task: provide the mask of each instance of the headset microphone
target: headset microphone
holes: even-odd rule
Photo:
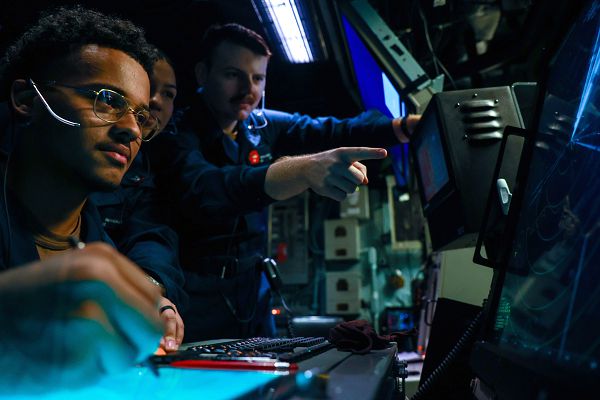
[[[32,79],[30,79],[30,83],[51,115],[60,122],[73,127],[80,127],[81,125],[80,123],[74,122],[61,117],[55,113],[45,99]]]

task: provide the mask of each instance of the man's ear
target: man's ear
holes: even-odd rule
[[[198,84],[201,88],[204,85],[207,79],[208,72],[208,68],[205,62],[198,62],[195,66],[195,76]]]
[[[11,100],[12,106],[15,112],[19,117],[28,118],[30,117],[33,107],[33,100],[35,97],[35,93],[32,87],[26,80],[22,79],[17,79],[12,83],[11,88]]]

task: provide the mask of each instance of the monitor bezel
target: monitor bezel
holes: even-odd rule
[[[491,389],[501,387],[524,376],[529,377],[529,382],[543,383],[545,388],[567,388],[566,394],[571,396],[580,389],[579,384],[587,382],[594,387],[600,387],[600,382],[596,376],[575,371],[563,365],[551,363],[546,359],[535,365],[530,364],[531,358],[529,353],[528,357],[507,351],[507,349],[487,340],[492,337],[497,315],[497,308],[499,304],[517,229],[525,195],[524,190],[527,186],[531,162],[533,158],[536,140],[539,134],[539,126],[544,106],[550,73],[556,56],[578,17],[582,15],[585,7],[591,0],[574,4],[569,13],[563,17],[564,24],[556,29],[556,41],[544,49],[544,64],[546,66],[540,79],[535,110],[535,126],[532,127],[531,134],[525,136],[522,155],[520,160],[511,204],[507,218],[503,240],[506,245],[494,264],[495,268],[491,291],[487,302],[481,340],[475,343],[471,354],[470,363],[474,373]],[[507,388],[512,391],[505,397],[499,399],[516,399],[521,388],[512,384]],[[505,366],[500,377],[497,369],[488,372],[487,365]],[[485,214],[482,226],[487,223],[488,214]],[[553,394],[549,399],[562,398]],[[587,386],[583,391],[587,394]]]
[[[360,89],[359,80],[357,76],[356,67],[349,43],[346,30],[344,26],[343,19],[345,18],[369,53],[371,57],[393,86],[397,93],[401,102],[405,104],[407,114],[415,112],[415,108],[404,93],[402,88],[393,75],[387,69],[382,61],[380,52],[374,44],[372,39],[358,28],[362,25],[354,21],[354,16],[347,11],[341,11],[338,16],[338,23],[343,45],[343,51],[345,60],[350,67],[349,69],[352,77],[353,85],[355,91],[360,102],[361,107],[365,110],[369,109],[365,103],[364,97]],[[391,117],[391,112],[379,110],[381,112]]]
[[[407,114],[414,113],[423,113],[434,94],[443,90],[444,74],[431,79],[397,37],[367,1],[357,1],[347,2],[335,2],[333,7],[337,33],[341,42],[341,55],[345,65],[350,65],[349,69],[352,80],[350,89],[353,93],[354,98],[359,100],[364,109],[364,103],[362,97],[356,88],[358,82],[354,68],[342,20],[344,16],[361,39],[380,68],[384,72],[406,106]]]
[[[474,345],[471,357],[470,364],[477,376],[481,380],[492,390],[498,399],[509,399],[513,400],[538,398],[541,392],[545,392],[548,400],[568,398],[583,398],[593,388],[597,391],[600,390],[600,382],[597,376],[589,372],[571,368],[542,359],[523,358],[515,351],[499,347],[487,342],[479,342]]]
[[[518,197],[512,199],[508,214],[505,219],[506,224],[503,232],[498,240],[498,247],[500,250],[497,257],[493,258],[488,255],[484,255],[482,251],[485,246],[485,234],[489,225],[493,207],[497,202],[497,188],[496,181],[500,175],[500,171],[503,164],[503,158],[509,137],[514,136],[522,137],[526,142],[528,137],[534,137],[533,130],[509,126],[503,130],[503,138],[500,146],[498,158],[494,170],[490,188],[488,194],[480,229],[478,234],[473,258],[473,262],[479,265],[494,268],[500,268],[501,265],[505,265],[507,260],[502,264],[502,258],[507,257],[508,251],[507,247],[512,246],[512,243],[507,242],[508,238],[507,231],[509,228],[510,209],[517,207],[519,201]],[[525,155],[525,150],[523,150],[519,163],[517,171],[517,181],[512,189],[514,192],[518,193],[518,186],[519,172],[524,162],[531,162]]]

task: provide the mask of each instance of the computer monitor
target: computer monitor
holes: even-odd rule
[[[508,126],[522,127],[523,123],[512,87],[505,86],[488,88],[451,91],[435,94],[424,113],[411,140],[411,146],[424,215],[427,220],[433,250],[437,251],[475,246],[489,191],[489,187],[498,156],[504,128]],[[506,157],[510,161],[503,177],[512,184],[516,175],[516,168],[521,151],[522,141],[510,142]]]
[[[336,13],[342,35],[341,42],[345,42],[347,52],[351,53],[349,62],[353,65],[355,78],[364,98],[368,102],[374,100],[373,107],[378,108],[375,103],[381,104],[390,109],[393,115],[398,113],[402,107],[395,92],[401,95],[400,101],[405,102],[409,112],[422,113],[431,99],[433,93],[442,91],[443,85],[443,74],[431,79],[418,63],[392,30],[379,15],[368,0],[351,0],[336,3]],[[376,95],[375,99],[370,98],[369,93]]]
[[[406,103],[392,83],[389,77],[379,65],[374,56],[347,17],[342,14],[341,19],[348,49],[355,77],[362,102],[365,109],[376,109],[392,118],[406,115]]]
[[[338,13],[339,27],[345,55],[353,78],[352,86],[357,88],[358,96],[365,110],[375,109],[392,118],[402,117],[410,113],[422,113],[434,93],[442,90],[443,76],[431,80],[388,26],[367,1],[359,0],[358,1],[340,2]],[[399,187],[405,189],[408,184],[410,174],[409,167],[409,151],[407,146],[398,145],[390,149],[390,157],[392,161],[394,175]]]
[[[404,117],[407,113],[407,104],[392,83],[389,77],[379,65],[374,56],[356,30],[349,21],[346,16],[342,15],[341,20],[348,51],[360,98],[364,109],[375,109],[391,118]],[[408,181],[408,164],[404,155],[408,153],[406,146],[398,145],[389,150],[393,166],[394,175],[399,186],[406,186]]]
[[[483,340],[473,348],[471,365],[478,378],[478,392],[491,394],[496,399],[531,399],[596,398],[600,387],[600,252],[600,88],[600,0],[590,0],[582,7],[577,1],[572,5],[576,19],[564,16],[566,22],[575,20],[554,53],[545,78],[541,82],[539,106],[534,135],[525,142],[523,162],[517,177],[517,186],[508,217],[507,230],[511,244],[502,257],[488,305],[487,320]]]

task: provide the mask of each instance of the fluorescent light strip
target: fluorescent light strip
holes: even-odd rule
[[[296,18],[295,11],[295,4],[278,0],[268,0],[269,11],[274,22],[279,36],[283,44],[286,55],[291,62],[301,63],[312,61],[312,55],[309,51],[303,27],[300,21]]]
[[[267,10],[272,20],[277,33],[279,37],[288,60],[295,63],[305,63],[315,61],[301,20],[294,0],[263,0]]]

